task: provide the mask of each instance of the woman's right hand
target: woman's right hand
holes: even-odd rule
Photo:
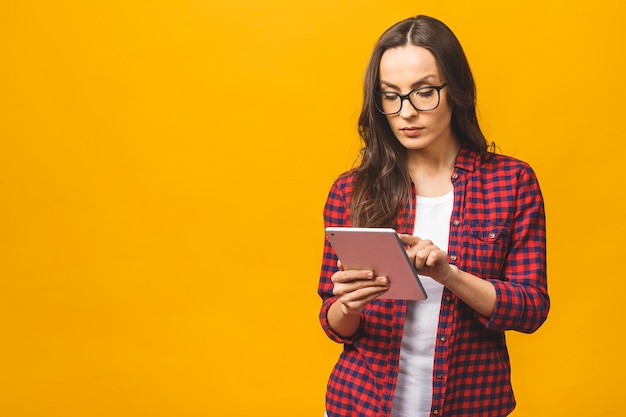
[[[339,270],[332,275],[331,279],[334,285],[333,294],[337,296],[340,303],[343,314],[350,315],[360,315],[368,302],[377,298],[389,290],[389,280],[383,276],[375,276],[372,270],[345,270],[339,260],[338,264]]]

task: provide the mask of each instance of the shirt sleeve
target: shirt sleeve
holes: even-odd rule
[[[489,279],[496,289],[496,304],[494,312],[490,318],[476,315],[486,328],[499,331],[514,330],[529,333],[536,331],[546,320],[550,306],[550,301],[547,290],[546,239],[545,212],[542,194],[536,176],[530,167],[526,165],[519,175],[519,181],[516,190],[516,209],[511,228],[510,250],[503,266],[500,279]]]
[[[333,284],[331,278],[334,273],[338,270],[337,263],[338,259],[332,247],[327,239],[325,239],[318,291],[322,301],[319,317],[321,325],[324,331],[330,339],[336,342],[350,344],[360,337],[361,330],[351,337],[347,338],[341,336],[335,332],[329,325],[327,316],[330,306],[336,301],[337,297],[333,295]],[[347,175],[343,175],[336,180],[329,192],[324,208],[323,214],[325,227],[341,227],[350,226],[349,213],[349,206],[348,195],[350,186]],[[361,319],[361,329],[363,326],[363,316]]]

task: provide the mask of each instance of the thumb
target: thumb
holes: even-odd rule
[[[343,265],[342,264],[340,260],[338,260],[337,264],[338,268],[340,271],[344,271]]]

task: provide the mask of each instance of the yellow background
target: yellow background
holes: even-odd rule
[[[316,287],[323,240],[321,210],[332,179],[351,166],[359,147],[355,126],[359,110],[362,76],[373,44],[380,33],[398,19],[426,13],[446,21],[463,43],[477,80],[481,124],[503,152],[528,161],[537,171],[545,195],[548,220],[549,276],[553,307],[547,323],[534,335],[509,334],[518,417],[615,415],[623,409],[624,363],[624,186],[625,8],[623,1],[451,1],[123,0],[3,0],[0,5],[0,415],[10,417],[185,416],[322,416],[325,382],[340,349],[319,330]]]

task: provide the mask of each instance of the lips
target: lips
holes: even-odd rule
[[[411,127],[407,127],[400,129],[406,136],[411,137],[415,137],[419,135],[424,129],[425,128],[412,126]]]

